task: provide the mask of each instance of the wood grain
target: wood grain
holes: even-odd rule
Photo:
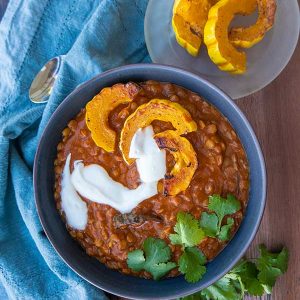
[[[275,81],[261,91],[250,96],[236,101],[238,105],[245,114],[252,125],[260,143],[265,157],[268,176],[268,188],[267,203],[263,219],[258,233],[247,254],[248,257],[257,257],[257,246],[261,243],[274,250],[278,249],[283,245],[287,246],[290,252],[290,260],[288,272],[278,280],[271,298],[275,300],[297,300],[300,296],[300,49],[299,44],[288,66]],[[8,0],[0,0],[0,21],[6,7]],[[111,299],[122,299],[111,295]]]

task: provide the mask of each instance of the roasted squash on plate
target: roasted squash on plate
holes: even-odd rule
[[[237,49],[236,47],[249,48],[253,46],[262,40],[266,32],[271,29],[274,23],[276,8],[276,0],[180,0],[175,0],[173,10],[172,24],[178,43],[188,51],[192,56],[197,56],[203,40],[207,47],[209,56],[214,63],[218,66],[220,70],[229,72],[233,74],[243,74],[246,70],[247,60],[246,53]],[[258,9],[258,18],[255,24],[245,28],[241,27],[229,29],[231,22],[236,15],[249,15],[255,12]]]
[[[207,19],[209,10],[212,4],[210,0],[189,0],[191,1],[183,0],[175,0],[173,11],[172,24],[177,42],[184,48],[193,56],[197,56],[199,52],[203,39],[204,29]]]
[[[243,74],[246,70],[246,56],[245,52],[239,51],[233,46],[228,37],[228,32],[229,26],[236,14],[248,14],[252,13],[256,5],[256,0],[221,0],[210,9],[207,23],[206,23],[204,31],[204,41],[207,47],[210,58],[221,70],[230,72],[236,74]]]
[[[232,44],[238,47],[249,48],[255,45],[261,41],[264,37],[267,31],[269,31],[273,26],[275,19],[276,10],[277,6],[275,0],[257,0],[258,12],[258,18],[255,24],[246,28],[242,27],[234,28],[230,31],[229,38]]]

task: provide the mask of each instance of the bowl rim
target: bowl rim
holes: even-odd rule
[[[39,171],[38,162],[42,152],[43,145],[47,139],[47,132],[50,125],[56,118],[64,107],[76,94],[95,82],[104,77],[111,75],[115,75],[119,72],[133,71],[149,69],[156,71],[168,70],[166,71],[178,73],[183,76],[192,78],[203,83],[211,89],[215,90],[222,96],[224,101],[233,108],[236,114],[238,114],[243,121],[253,141],[259,159],[258,163],[262,173],[261,192],[262,197],[259,212],[256,218],[255,225],[248,240],[244,245],[242,251],[216,276],[201,287],[201,290],[209,286],[218,280],[230,271],[243,256],[249,247],[255,236],[261,223],[266,203],[267,177],[265,163],[261,148],[253,129],[246,117],[240,109],[228,95],[219,88],[205,79],[198,75],[180,68],[161,64],[156,64],[142,63],[140,64],[132,64],[114,68],[101,73],[86,81],[75,88],[59,105],[53,113],[43,131],[40,139],[34,159],[33,174],[33,179],[35,203],[40,221],[43,229],[50,243],[61,259],[79,276],[94,286],[109,293],[122,297],[126,297],[130,299],[172,299],[169,297],[148,297],[148,298],[123,294],[102,287],[97,283],[81,274],[79,268],[74,266],[70,256],[65,254],[65,252],[60,250],[55,241],[54,236],[48,232],[45,220],[42,211],[42,202],[39,198],[38,185],[38,175]],[[199,288],[191,286],[190,292],[174,293],[174,297],[183,297],[199,291]],[[221,110],[218,107],[217,109],[223,114]],[[122,273],[123,276],[130,276],[125,274]],[[226,248],[230,241],[225,247]]]

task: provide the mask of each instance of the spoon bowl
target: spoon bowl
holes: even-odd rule
[[[49,99],[51,93],[56,79],[61,65],[62,58],[61,56],[57,56],[48,61],[42,68],[35,77],[30,87],[29,92],[29,96],[30,100],[34,103],[46,103]]]

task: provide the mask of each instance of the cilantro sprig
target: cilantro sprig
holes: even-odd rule
[[[194,218],[191,214],[184,212],[177,213],[177,221],[174,227],[174,232],[168,236],[173,245],[181,245],[183,251],[178,261],[178,265],[169,261],[171,257],[171,251],[167,244],[163,240],[151,238],[147,238],[144,242],[143,246],[143,250],[135,250],[129,253],[127,261],[128,267],[135,271],[145,270],[151,274],[156,281],[165,275],[171,270],[177,266],[180,272],[184,275],[186,280],[191,283],[199,281],[203,276],[206,271],[206,257],[197,247],[206,236],[210,236],[217,237],[222,240],[228,240],[230,235],[230,231],[234,223],[233,218],[227,218],[227,224],[222,225],[222,220],[226,215],[234,213],[240,209],[240,203],[234,196],[230,195],[225,199],[217,195],[214,195],[209,198],[209,209],[212,213],[203,212],[200,221]]]
[[[151,237],[147,238],[143,244],[143,250],[139,249],[128,253],[128,257],[127,261],[128,267],[137,272],[144,270],[150,273],[155,280],[159,280],[175,267],[182,273],[187,281],[193,284],[202,278],[206,271],[205,265],[207,260],[201,250],[197,247],[206,236],[214,237],[220,240],[225,241],[229,240],[234,219],[229,216],[235,213],[241,209],[241,203],[232,195],[227,195],[226,199],[218,195],[209,196],[209,212],[202,212],[200,220],[195,219],[191,214],[184,212],[177,213],[177,220],[174,230],[176,232],[169,235],[169,239],[173,245],[181,245],[182,249],[182,253],[177,263],[170,261],[171,257],[171,249],[164,240]],[[282,275],[287,269],[288,261],[288,251],[284,247],[280,253],[270,253],[263,244],[259,247],[260,255],[254,262],[243,259],[228,273],[214,284],[197,293],[181,299],[190,300],[231,300],[242,299],[246,293],[253,296],[260,296],[266,293],[270,294],[278,276]]]
[[[199,223],[191,214],[183,212],[179,212],[177,215],[177,222],[174,228],[175,234],[170,234],[169,237],[170,239],[172,244],[177,245],[181,245],[184,247],[192,247],[198,245],[205,236],[205,234],[203,230],[199,227]]]
[[[288,252],[286,248],[284,248],[278,253],[272,253],[268,251],[264,245],[259,245],[260,255],[254,262],[243,259],[228,273],[223,277],[212,285],[195,294],[180,299],[189,300],[232,300],[243,299],[246,293],[252,296],[261,296],[264,294],[271,294],[273,286],[274,286],[276,281],[279,276],[286,272],[288,264]]]
[[[226,241],[230,239],[231,228],[234,224],[233,218],[227,217],[226,224],[222,225],[224,217],[235,213],[241,209],[241,205],[239,201],[232,195],[228,194],[226,199],[221,197],[220,195],[215,195],[209,196],[209,202],[208,207],[211,213],[204,212],[201,214],[200,225],[204,232],[206,236],[212,237],[216,237],[222,241]]]
[[[178,261],[178,264],[170,262],[171,256],[171,250],[165,241],[151,237],[146,239],[143,244],[143,250],[138,249],[128,253],[127,263],[128,267],[137,272],[144,270],[152,274],[153,279],[157,280],[166,275],[169,271],[178,266],[180,272],[185,275],[185,278],[188,282],[193,283],[199,281],[206,271],[205,265],[207,261],[203,253],[195,246],[199,244],[205,236],[204,232],[199,226],[199,221],[188,213],[180,212],[177,216],[177,222],[174,228],[175,233],[169,235],[172,244],[182,246],[183,252]]]
[[[241,299],[240,296],[239,292],[235,287],[235,286],[230,283],[230,278],[229,278],[225,276],[219,280],[214,284],[203,290],[198,294],[199,298],[195,298],[195,299],[216,300],[236,300]]]
[[[272,288],[275,284],[277,278],[285,272],[287,271],[288,263],[288,258],[289,256],[288,251],[285,247],[280,253],[272,253],[268,252],[265,246],[261,245],[259,248],[260,252],[260,256],[257,261],[257,267],[259,271],[258,276],[259,281],[263,284],[266,293],[271,293]]]
[[[199,221],[190,214],[185,212],[179,212],[177,215],[177,222],[174,228],[175,234],[170,234],[169,238],[172,244],[182,246],[183,252],[179,259],[178,264],[180,272],[185,275],[186,281],[190,283],[194,283],[200,280],[206,271],[206,267],[204,266],[206,263],[206,258],[202,252],[196,246],[204,239],[205,235],[204,231],[199,227]]]
[[[185,277],[186,281],[190,283],[194,283],[200,280],[205,273],[206,272],[206,268],[204,265],[206,264],[207,260],[203,253],[196,247],[188,247],[190,248],[186,248],[180,258],[178,263],[180,272],[185,275]]]
[[[166,242],[160,239],[149,237],[144,241],[143,246],[143,250],[135,250],[128,253],[127,263],[129,268],[133,270],[138,272],[142,270],[145,270],[151,274],[152,274],[154,280],[158,280],[165,275],[171,270],[175,268],[177,264],[173,262],[169,262],[171,255],[171,251],[169,247]]]

